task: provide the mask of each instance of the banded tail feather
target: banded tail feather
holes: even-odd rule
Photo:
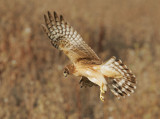
[[[103,74],[106,78],[108,84],[107,84],[112,93],[118,98],[128,96],[130,96],[131,92],[132,94],[136,88],[135,83],[136,85],[136,80],[135,76],[132,72],[132,71],[128,69],[128,67],[124,64],[123,64],[121,60],[117,59],[115,58],[117,57],[114,57],[110,58],[107,62],[103,64],[101,70]],[[110,72],[112,73],[108,73],[108,71]]]

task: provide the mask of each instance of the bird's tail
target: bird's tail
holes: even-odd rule
[[[117,57],[113,57],[111,58],[101,66],[101,71],[102,73],[105,77],[107,81],[107,85],[111,91],[115,96],[119,98],[121,96],[126,96],[124,95],[130,96],[130,93],[133,93],[136,88],[135,83],[136,85],[136,80],[135,76],[132,72],[132,71],[128,69],[128,67],[124,64],[123,64],[121,60],[117,59],[115,58]]]

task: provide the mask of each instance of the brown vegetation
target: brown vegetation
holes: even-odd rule
[[[40,0],[36,1],[30,0],[1,0],[0,3],[0,80],[0,119],[82,119],[156,119],[160,118],[160,90],[159,92],[160,86],[160,31],[160,2],[157,0],[125,0],[121,1],[111,0],[81,0],[77,1],[71,0]],[[69,61],[64,54],[53,48],[48,39],[41,29],[40,24],[44,23],[43,16],[48,10],[63,14],[65,19],[81,34],[84,39],[104,61],[112,56],[116,56],[120,58],[135,72],[138,81],[136,93],[125,99],[116,100],[109,90],[106,95],[106,100],[103,104],[99,98],[99,87],[87,88],[80,88],[79,82],[79,78],[73,76],[63,77],[63,68]]]

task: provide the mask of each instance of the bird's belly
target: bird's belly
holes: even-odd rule
[[[75,73],[74,75],[79,76],[92,77],[94,77],[96,74],[96,76],[100,74],[101,73],[97,70],[94,70],[90,68],[79,68]]]
[[[76,71],[74,74],[76,76],[83,76],[88,77],[93,76],[94,73],[94,75],[98,73],[95,71],[90,70],[92,69],[85,69],[87,68],[83,69],[81,67],[81,69]]]
[[[83,76],[87,77],[90,81],[100,86],[102,85],[102,83],[106,84],[107,83],[104,77],[100,71],[98,69],[96,70],[88,68],[84,68],[86,69],[82,69],[75,73],[74,75],[77,76]]]

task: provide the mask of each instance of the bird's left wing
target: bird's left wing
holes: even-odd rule
[[[46,25],[42,25],[43,28],[46,33],[50,39],[53,46],[58,49],[63,51],[69,58],[73,63],[76,63],[81,61],[90,64],[100,64],[102,63],[100,59],[92,49],[86,44],[82,38],[77,32],[77,31],[72,28],[67,22],[65,22],[62,15],[61,14],[59,18],[55,11],[53,14],[53,17],[52,15],[49,11],[48,13],[48,18],[45,14],[44,17]]]

